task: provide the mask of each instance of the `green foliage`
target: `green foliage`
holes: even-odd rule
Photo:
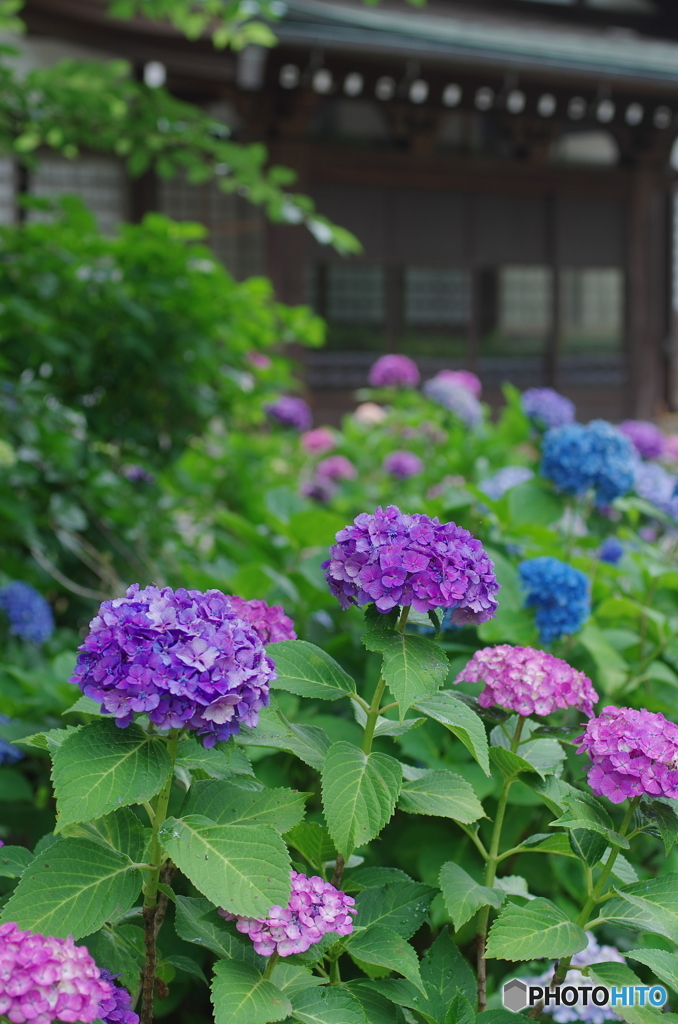
[[[329,830],[339,853],[347,859],[355,849],[377,836],[391,817],[401,788],[402,772],[400,764],[393,757],[377,753],[366,753],[349,743],[339,740],[331,746],[325,756],[322,771],[323,807]]]
[[[487,956],[512,961],[524,961],[542,957],[559,958],[576,953],[585,948],[588,940],[582,928],[570,921],[566,914],[550,900],[538,898],[521,907],[508,903],[492,927],[488,937]]]

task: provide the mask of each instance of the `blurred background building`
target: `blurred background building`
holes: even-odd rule
[[[345,260],[299,227],[272,224],[242,198],[178,180],[128,179],[121,161],[85,155],[74,164],[47,153],[37,171],[19,180],[9,160],[0,165],[0,217],[15,219],[15,192],[20,187],[42,197],[78,191],[106,229],[151,210],[205,223],[214,252],[237,277],[270,274],[283,302],[311,302],[330,324],[327,348],[306,355],[307,380],[326,419],[346,407],[353,389],[362,385],[376,352],[403,351],[416,357],[424,372],[463,365],[481,374],[491,397],[505,379],[523,387],[548,383],[574,398],[583,416],[656,415],[678,406],[678,347],[674,327],[677,277],[675,200],[678,122],[678,4],[673,0],[430,0],[423,8],[386,0],[376,7],[354,0],[286,0],[273,51],[251,46],[239,54],[214,51],[210,40],[189,42],[168,27],[145,21],[114,21],[96,0],[28,0],[25,16],[30,32],[23,60],[36,65],[64,56],[127,57],[151,86],[160,84],[228,121],[239,141],[266,143],[273,161],[297,170],[296,190],[313,195],[321,212],[357,234],[364,254]]]

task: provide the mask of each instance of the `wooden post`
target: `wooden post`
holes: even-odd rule
[[[558,389],[560,374],[561,322],[560,264],[558,238],[557,193],[546,197],[546,242],[547,260],[551,273],[551,292],[549,325],[544,354],[544,381],[546,385]]]

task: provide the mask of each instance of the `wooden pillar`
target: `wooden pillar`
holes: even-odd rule
[[[550,316],[544,356],[544,383],[548,386],[558,389],[560,381],[561,317],[560,267],[558,229],[558,196],[554,194],[546,198],[546,246],[547,262],[551,272]]]

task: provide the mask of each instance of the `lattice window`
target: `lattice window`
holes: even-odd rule
[[[30,190],[32,195],[43,198],[54,198],[64,195],[78,195],[93,213],[102,232],[111,234],[127,215],[127,180],[123,165],[113,158],[84,156],[72,162],[56,155],[45,155],[34,172],[31,173]],[[29,211],[29,220],[48,220],[48,215],[40,211]]]
[[[410,267],[405,270],[405,322],[411,325],[460,325],[468,323],[470,316],[470,276],[467,271],[451,268],[428,268]]]
[[[563,325],[565,332],[598,336],[616,336],[621,333],[623,324],[624,276],[622,271],[617,268],[564,269],[561,278],[561,293]]]
[[[551,315],[552,289],[552,272],[547,266],[506,266],[501,269],[499,277],[499,319],[500,329],[508,334],[539,335],[545,333],[549,327]]]
[[[384,269],[379,266],[328,264],[326,271],[326,315],[329,322],[349,324],[381,324],[384,319]]]

